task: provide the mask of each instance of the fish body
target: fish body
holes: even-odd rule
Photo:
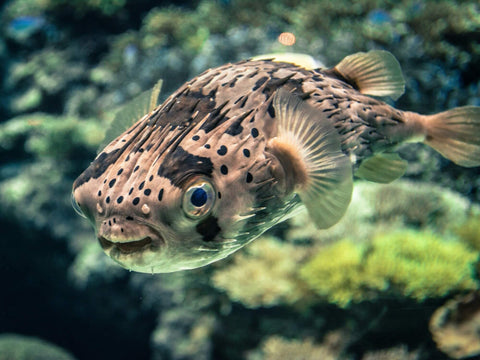
[[[475,107],[465,107],[430,116],[400,111],[369,95],[399,97],[403,91],[404,83],[398,64],[391,54],[381,51],[351,55],[331,69],[316,69],[273,59],[255,59],[208,70],[182,86],[161,105],[153,108],[103,149],[89,167],[78,177],[73,186],[74,205],[89,219],[105,252],[123,266],[134,271],[154,273],[196,268],[223,258],[250,242],[272,226],[288,218],[303,204],[319,228],[331,227],[342,217],[350,202],[354,175],[377,182],[388,182],[402,176],[406,163],[393,152],[397,146],[407,141],[423,141],[460,165],[480,166],[480,110]]]

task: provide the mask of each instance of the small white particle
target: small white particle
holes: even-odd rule
[[[141,209],[143,213],[143,214],[148,215],[150,213],[150,209],[148,205],[146,204],[144,204]]]
[[[103,210],[104,211],[100,204],[98,202],[96,205],[97,210],[99,214],[103,214]]]

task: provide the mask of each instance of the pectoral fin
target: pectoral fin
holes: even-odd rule
[[[361,52],[345,57],[334,69],[349,83],[358,89],[361,93],[376,96],[389,96],[395,100],[401,96],[404,91],[405,83],[399,63],[391,53],[377,50],[366,53]]]
[[[287,176],[294,176],[294,190],[308,209],[310,216],[319,228],[327,228],[335,224],[344,214],[350,202],[353,187],[352,168],[349,158],[342,152],[340,139],[339,135],[330,120],[325,117],[323,113],[318,111],[296,96],[282,89],[274,95],[273,104],[278,124],[278,136],[268,142],[268,147],[290,171]]]
[[[402,176],[405,172],[408,163],[405,160],[401,159],[399,155],[395,153],[382,153],[384,154],[379,154],[362,162],[355,174],[356,176],[373,182],[382,183],[389,183]]]

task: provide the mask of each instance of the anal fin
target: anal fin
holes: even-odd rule
[[[399,63],[392,54],[386,51],[377,50],[366,53],[362,52],[347,56],[334,68],[346,81],[355,87],[363,94],[378,96],[388,96],[396,100],[404,93],[405,83]]]
[[[399,155],[395,153],[383,153],[374,156],[362,162],[355,174],[356,176],[373,182],[382,183],[389,183],[402,176],[405,172],[408,163],[405,160],[401,159]]]
[[[267,149],[277,156],[287,171],[286,176],[293,177],[293,191],[297,193],[307,208],[310,216],[318,228],[327,228],[338,222],[345,212],[351,200],[353,185],[352,166],[348,157],[342,152],[340,137],[330,120],[326,118],[323,113],[316,110],[298,97],[281,88],[274,96],[273,103],[278,124],[278,136],[269,141]]]

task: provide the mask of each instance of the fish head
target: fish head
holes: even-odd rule
[[[264,156],[265,140],[259,136],[252,136],[251,116],[244,119],[232,118],[223,122],[213,129],[202,127],[202,122],[179,126],[163,126],[144,119],[140,121],[106,147],[74,183],[72,196],[74,207],[90,221],[94,228],[99,242],[105,253],[125,268],[135,271],[149,273],[161,273],[196,268],[224,258],[258,236],[265,230],[260,223],[255,221],[255,216],[265,208],[262,202],[269,197],[274,182],[269,166],[269,159]],[[228,131],[236,120],[236,131]]]

